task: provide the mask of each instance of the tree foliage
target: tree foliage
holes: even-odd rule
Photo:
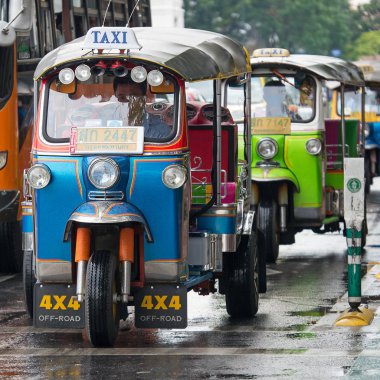
[[[375,31],[371,31],[363,33],[360,36],[354,43],[350,44],[346,47],[346,52],[345,56],[349,59],[354,60],[360,59],[358,58],[365,56],[380,55],[380,30]]]
[[[345,45],[351,41],[354,20],[353,14],[349,9],[348,0],[320,0],[316,1],[294,0],[237,0],[233,2],[224,0],[185,0],[185,22],[187,27],[191,27],[221,32],[237,39],[251,47],[278,46],[287,48],[292,52],[302,52],[314,54],[331,54],[332,50],[342,50]]]

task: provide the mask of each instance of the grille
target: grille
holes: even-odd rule
[[[88,199],[91,200],[123,200],[124,198],[124,193],[121,191],[90,191],[88,194]]]

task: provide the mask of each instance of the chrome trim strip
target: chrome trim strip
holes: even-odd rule
[[[145,278],[147,282],[152,281],[185,282],[188,278],[188,267],[186,261],[172,262],[147,261],[144,265],[145,265]]]
[[[253,224],[255,215],[255,211],[248,211],[245,215],[243,228],[242,233],[244,235],[251,235],[252,229]]]
[[[106,200],[112,201],[123,200],[124,198],[124,193],[121,191],[104,191],[98,190],[100,191],[90,191],[88,194],[88,198],[89,200],[98,201],[102,200],[104,201],[108,201]]]
[[[237,239],[235,234],[223,234],[221,235],[222,239],[222,251],[225,252],[235,252],[237,248]]]
[[[33,251],[34,249],[34,237],[33,232],[23,232],[22,235],[22,250],[25,251]]]
[[[72,266],[71,262],[50,262],[36,261],[36,276],[38,281],[45,282],[72,282]]]

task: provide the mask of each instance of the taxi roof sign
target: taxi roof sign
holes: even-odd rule
[[[87,33],[83,45],[83,49],[108,49],[131,50],[137,50],[141,49],[141,45],[138,42],[134,32],[131,28],[125,27],[92,27]]]
[[[254,58],[261,57],[286,57],[290,56],[290,52],[286,49],[280,48],[259,48],[261,49],[256,49],[254,50],[252,55]]]
[[[373,66],[368,64],[362,64],[364,65],[359,64],[358,66],[362,71],[362,72],[366,74],[370,74],[374,72],[375,71]]]

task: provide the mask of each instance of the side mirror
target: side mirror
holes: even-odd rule
[[[7,27],[8,23],[4,21],[0,21],[0,47],[5,47],[12,46],[16,39],[16,34],[14,28],[11,27],[13,26],[8,26]]]
[[[33,0],[13,0],[9,2],[9,21],[14,20],[11,25],[17,32],[29,32],[32,27],[32,14]]]

